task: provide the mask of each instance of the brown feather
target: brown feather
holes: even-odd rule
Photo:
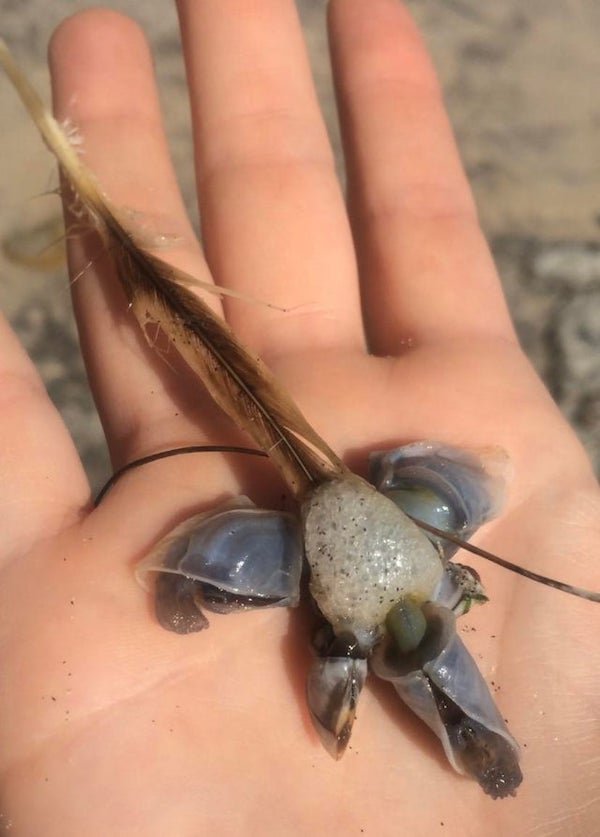
[[[200,283],[151,254],[139,244],[101,191],[93,175],[83,163],[63,130],[49,112],[13,59],[6,45],[0,39],[0,61],[78,198],[88,214],[91,222],[106,242],[119,278],[137,320],[145,335],[148,322],[159,326],[189,365],[198,375],[216,402],[270,457],[295,495],[301,498],[311,486],[343,476],[348,471],[336,455],[312,428],[287,393],[261,361],[250,354],[227,326],[189,287]]]

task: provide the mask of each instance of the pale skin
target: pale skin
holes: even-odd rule
[[[299,24],[291,0],[180,0],[180,10],[196,141],[196,164],[204,243],[195,242],[177,190],[163,135],[147,44],[134,23],[112,12],[96,10],[70,17],[55,33],[50,51],[55,109],[60,118],[70,117],[83,139],[85,158],[109,197],[147,231],[175,236],[159,254],[191,273],[284,307],[287,311],[209,296],[244,342],[265,359],[324,438],[360,472],[367,451],[427,437],[466,447],[503,446],[515,471],[504,516],[477,535],[476,542],[528,567],[579,585],[599,589],[600,495],[589,461],[517,345],[497,278],[456,151],[431,64],[407,11],[394,0],[333,0],[328,19],[348,166],[349,210],[345,207],[309,73]],[[0,726],[1,824],[19,836],[315,834],[589,835],[597,822],[600,785],[598,718],[598,606],[519,579],[475,559],[492,601],[462,622],[477,629],[465,634],[523,751],[524,782],[516,798],[495,803],[449,769],[438,746],[381,684],[365,688],[350,749],[341,763],[330,760],[310,728],[302,693],[309,657],[305,618],[281,609],[212,619],[209,631],[182,638],[159,628],[148,596],[133,580],[132,566],[176,522],[239,491],[276,506],[284,489],[266,463],[218,454],[198,454],[157,462],[125,475],[96,510],[74,446],[14,335],[4,320],[0,325],[0,559]],[[144,346],[104,257],[89,236],[69,240],[70,273],[75,276],[94,255],[94,263],[74,285],[74,302],[88,368],[115,468],[148,453],[184,444],[247,443],[212,406],[195,379]]]

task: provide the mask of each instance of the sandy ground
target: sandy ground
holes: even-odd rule
[[[596,93],[600,69],[600,5],[594,0],[505,0],[500,4],[484,4],[471,0],[414,0],[410,4],[430,46],[444,85],[447,102],[487,235],[494,251],[523,344],[600,468],[600,99]],[[27,269],[10,261],[0,253],[0,304],[11,319],[42,372],[50,392],[70,426],[95,486],[109,472],[101,432],[87,389],[70,310],[62,266],[51,270]],[[0,241],[22,253],[38,251],[53,233],[35,234],[36,224],[51,224],[59,212],[55,197],[35,197],[56,184],[55,169],[7,83],[0,79]],[[140,0],[113,0],[104,4],[132,15],[144,26],[154,50],[171,145],[186,201],[194,213],[193,179],[188,112],[175,13],[170,3],[145,3]],[[97,4],[59,0],[0,0],[0,30],[42,92],[48,90],[45,58],[46,42],[55,24],[68,13]],[[327,57],[323,1],[300,0],[299,5],[313,61],[315,77],[338,157],[339,145]]]

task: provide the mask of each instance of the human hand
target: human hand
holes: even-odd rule
[[[348,165],[352,236],[310,79],[292,3],[287,0],[182,2],[180,8],[194,119],[204,250],[194,241],[167,157],[147,48],[136,26],[111,12],[87,12],[65,21],[52,42],[51,61],[57,115],[71,118],[83,137],[85,158],[115,205],[136,211],[144,230],[178,237],[159,254],[191,273],[284,307],[286,312],[225,298],[223,311],[238,336],[267,361],[323,437],[358,470],[364,470],[367,452],[426,437],[465,447],[500,445],[509,452],[515,473],[506,514],[478,537],[482,545],[530,567],[587,587],[599,587],[589,560],[600,543],[598,487],[583,452],[523,356],[517,344],[444,114],[432,69],[406,12],[395,0],[335,0],[329,16]],[[469,645],[489,678],[502,686],[497,698],[524,750],[525,781],[515,800],[492,802],[447,767],[436,742],[410,718],[382,683],[364,692],[350,750],[339,764],[329,760],[310,729],[302,695],[309,645],[296,616],[277,610],[212,619],[210,631],[182,638],[158,627],[147,598],[133,581],[132,565],[181,518],[240,490],[265,503],[276,502],[282,488],[267,465],[209,453],[157,462],[124,476],[95,511],[73,446],[10,331],[2,325],[2,569],[2,677],[0,728],[5,814],[17,834],[222,834],[395,833],[399,825],[425,835],[444,822],[446,834],[515,833],[567,824],[576,833],[591,833],[598,780],[589,767],[599,744],[593,730],[599,656],[591,625],[594,607],[479,564],[492,602],[468,617]],[[94,260],[73,289],[88,370],[116,468],[148,453],[179,445],[241,441],[184,370],[173,370],[145,347],[98,243],[87,235],[68,244],[72,277]]]

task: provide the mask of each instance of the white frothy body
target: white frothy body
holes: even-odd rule
[[[321,484],[305,501],[302,508],[306,556],[311,569],[311,592],[321,611],[336,631],[347,628],[357,633],[372,632],[382,625],[388,612],[401,598],[409,596],[418,601],[427,601],[441,578],[443,570],[439,555],[426,536],[394,503],[357,476]]]

